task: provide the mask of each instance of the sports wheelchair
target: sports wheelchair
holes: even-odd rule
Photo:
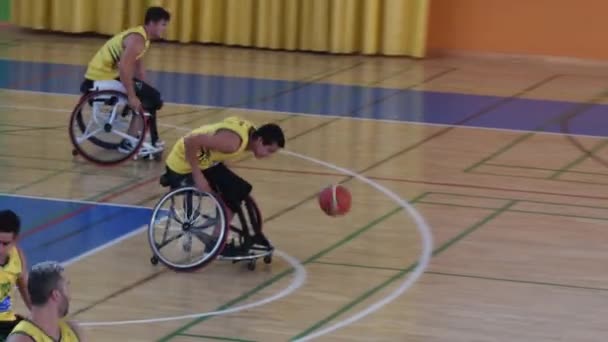
[[[69,128],[70,138],[73,146],[72,155],[75,156],[79,155],[93,163],[104,166],[112,166],[123,162],[131,158],[135,160],[141,157],[145,159],[160,161],[162,157],[163,148],[154,146],[146,140],[150,124],[150,117],[148,113],[141,114],[130,108],[127,95],[122,92],[114,90],[88,90],[82,96],[71,114]],[[141,131],[134,135],[127,133],[132,120],[139,120]],[[121,145],[127,140],[132,147],[127,150],[120,150]]]
[[[148,228],[148,239],[153,255],[149,261],[156,266],[159,262],[176,271],[191,271],[200,269],[216,259],[230,260],[234,263],[246,261],[248,270],[255,270],[257,260],[263,258],[264,263],[271,264],[274,248],[262,231],[262,216],[256,203],[251,196],[246,197],[234,214],[233,222],[227,222],[225,206],[221,198],[210,193],[200,191],[189,184],[170,191],[161,198],[154,208]],[[164,188],[170,186],[163,175],[159,181]]]

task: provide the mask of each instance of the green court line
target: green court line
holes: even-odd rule
[[[551,171],[555,172],[560,170],[559,169],[551,168],[547,168],[528,166],[513,165],[493,163],[486,163],[483,165],[500,167],[504,168],[525,169],[545,171]],[[608,176],[608,173],[596,172],[585,171],[573,170],[568,170],[565,172],[569,173],[584,174],[589,175]]]
[[[444,195],[449,195],[457,197],[474,198],[488,199],[509,201],[510,200],[516,200],[519,202],[524,202],[540,204],[559,205],[571,207],[575,207],[595,209],[608,209],[608,207],[596,206],[584,205],[565,203],[545,201],[532,200],[517,198],[518,199],[488,196],[480,195],[472,195],[459,193],[443,192],[436,192],[432,191],[434,192],[429,192],[425,198],[431,195],[435,194]]]
[[[512,212],[517,213],[532,214],[549,216],[562,217],[577,218],[584,219],[588,219],[602,221],[608,221],[608,217],[596,217],[579,215],[567,214],[562,214],[545,212],[537,211],[523,210],[514,209],[509,211]]]
[[[587,101],[578,103],[574,108],[556,116],[543,123],[534,129],[533,130],[534,132],[529,133],[519,136],[509,143],[488,156],[483,158],[479,161],[468,167],[463,172],[468,173],[480,166],[502,154],[522,142],[540,132],[544,132],[545,127],[556,123],[560,123],[567,119],[575,117],[603,101],[608,95],[608,91],[603,91],[598,93],[592,98]]]
[[[457,242],[461,240],[482,226],[494,219],[501,214],[507,211],[516,204],[519,202],[516,200],[511,200],[503,206],[492,213],[483,219],[451,239],[445,243],[433,252],[433,257],[439,254],[447,249]]]
[[[535,214],[548,216],[565,217],[586,219],[597,220],[603,221],[608,220],[608,217],[598,217],[579,215],[554,213],[550,212],[527,210],[513,209],[509,209],[508,212],[520,213],[529,214]],[[479,209],[492,210],[493,208],[482,207],[469,205],[462,205],[449,203],[435,202],[423,201],[425,202],[419,202],[419,204],[439,205],[443,206],[454,207],[459,207],[475,209]],[[518,201],[523,203],[525,201]]]
[[[38,179],[31,182],[26,183],[16,187],[11,190],[8,191],[8,193],[13,194],[19,191],[29,187],[32,186],[42,183],[52,178],[62,174],[72,169],[72,167],[64,169],[63,169],[52,172]]]
[[[497,150],[488,156],[483,158],[477,162],[470,166],[463,170],[466,174],[474,170],[480,166],[502,154],[511,149],[520,143],[530,138],[537,133],[527,133],[521,135],[517,137],[509,143],[501,148]]]
[[[377,270],[396,271],[404,271],[407,269],[401,268],[377,266],[376,266],[357,264],[341,263],[329,262],[317,261],[312,262],[315,264],[326,265],[344,267],[356,268],[369,269]]]
[[[502,278],[483,276],[461,274],[431,271],[427,271],[424,273],[428,274],[446,276],[469,278],[475,279],[515,283],[557,287],[586,290],[608,291],[608,288],[603,288],[582,286],[548,282],[544,282],[506,278]],[[405,271],[406,269],[388,267],[374,266],[355,264],[337,263],[316,261],[315,264],[327,265],[331,266],[346,267],[392,271]]]
[[[427,192],[411,201],[412,203],[463,207],[486,210],[495,210],[494,214],[491,215],[452,239],[434,252],[434,256],[442,252],[451,245],[465,237],[503,212],[516,212],[532,214],[540,214],[554,216],[571,216],[564,214],[552,213],[517,210],[511,209],[516,203],[525,202],[544,204],[570,206],[599,209],[608,209],[604,207],[600,207],[579,205],[573,205],[562,203],[527,200],[517,200],[506,198],[472,195],[468,195],[456,193],[438,192]],[[472,206],[463,206],[449,203],[431,202],[422,200],[427,196],[433,194],[450,195],[463,197],[478,198],[483,198],[509,201],[506,205],[500,208],[491,208]],[[226,309],[235,304],[248,298],[255,293],[271,285],[292,272],[292,270],[286,270],[246,293],[219,307],[218,310]],[[167,341],[193,326],[205,320],[205,318],[191,322],[172,333],[158,341]],[[303,262],[303,264],[316,263],[324,263],[317,260],[339,246],[334,245],[323,251],[316,254]],[[395,210],[386,214],[382,217],[369,224],[374,226],[400,210]],[[415,266],[410,266],[410,268],[392,270],[400,272],[401,276],[410,270]],[[602,218],[586,217],[582,217],[588,219],[594,219],[603,220]],[[365,229],[372,228],[366,226]],[[392,282],[399,278],[398,276]]]
[[[382,222],[403,210],[403,208],[398,207],[375,219],[337,242],[308,258],[301,263],[304,265],[309,264],[319,259],[327,254],[353,240],[360,235]],[[223,310],[245,300],[265,288],[275,283],[293,272],[292,268],[279,273],[273,277],[239,296],[218,307],[213,311]],[[171,332],[157,341],[162,342],[168,341],[194,326],[204,321],[208,320],[212,316],[207,316],[193,320]],[[416,203],[425,197],[427,193],[422,194],[411,200],[410,203]]]
[[[215,340],[222,341],[241,342],[257,342],[254,340],[249,340],[236,338],[222,337],[220,336],[202,335],[185,333],[177,335],[180,336],[189,337],[198,339],[202,339]]]
[[[453,203],[438,202],[430,201],[420,201],[419,204],[436,205],[441,205],[453,207],[467,208],[472,209],[473,209],[496,210],[500,208],[500,206],[496,207],[486,207],[470,205],[466,205]]]
[[[402,277],[416,267],[417,263],[414,263],[407,268],[400,271],[390,278],[373,288],[365,292],[333,313],[314,324],[300,333],[291,338],[291,340],[295,340],[305,336],[325,325],[334,319],[370,297],[376,293]],[[433,258],[446,250],[478,229],[494,219],[517,203],[517,201],[508,201],[510,202],[496,210],[484,218],[463,231],[446,242],[441,246],[433,251]]]
[[[605,147],[608,143],[608,140],[604,140],[595,145],[589,152],[582,155],[573,161],[567,164],[558,170],[548,177],[548,179],[557,179],[561,175],[582,162],[589,158],[591,153],[593,154]]]
[[[556,283],[524,280],[513,279],[507,278],[502,278],[481,276],[460,274],[441,272],[430,271],[425,273],[436,275],[456,277],[469,278],[475,279],[495,281],[516,283],[523,284],[558,287],[565,288],[586,290],[603,291],[608,291],[608,288],[602,288],[572,285]]]
[[[485,175],[489,175],[503,177],[525,178],[525,179],[548,180],[546,177],[538,177],[522,175],[503,174],[497,173],[487,172],[475,171],[471,174]],[[553,181],[557,181],[571,183],[588,184],[601,186],[608,185],[608,183],[600,182],[583,181],[579,180],[561,179],[553,179]]]

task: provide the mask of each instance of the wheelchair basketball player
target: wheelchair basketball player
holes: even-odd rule
[[[234,173],[224,163],[252,152],[257,159],[268,157],[285,146],[285,139],[284,134],[280,126],[271,123],[256,127],[250,122],[238,117],[230,117],[219,122],[202,126],[194,130],[176,142],[166,160],[166,172],[160,179],[162,186],[169,186],[172,190],[183,186],[194,186],[201,191],[218,194],[225,204],[227,222],[231,222],[235,212],[239,210],[242,202],[252,191],[252,185]],[[226,256],[231,253],[230,248],[225,248],[221,255]]]
[[[17,239],[19,235],[21,225],[19,216],[11,210],[2,210],[0,213],[0,341],[4,341],[13,328],[24,318],[13,311],[13,297],[12,293],[16,285],[27,308],[31,310],[31,301],[27,291],[28,285],[28,275],[26,263],[21,249],[17,245]]]
[[[156,112],[162,108],[163,102],[160,92],[145,82],[145,70],[142,58],[148,50],[152,39],[159,39],[163,36],[171,14],[161,7],[150,7],[145,14],[144,25],[131,28],[117,34],[108,40],[97,52],[89,63],[84,78],[80,91],[85,94],[91,91],[112,90],[119,91],[127,94],[129,106],[140,114],[146,113],[150,114],[150,142],[146,142],[139,152],[140,156],[145,157],[162,152],[164,148],[164,142],[159,139],[157,125]],[[128,133],[132,136],[136,136],[142,127],[141,119],[136,119],[131,121]],[[134,149],[129,140],[124,139],[118,149],[122,153],[129,153]]]

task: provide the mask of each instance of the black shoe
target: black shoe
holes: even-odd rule
[[[237,247],[232,243],[228,243],[230,244],[226,244],[220,255],[224,257],[233,257],[238,256],[240,251],[238,247]]]
[[[119,153],[128,154],[132,152],[134,148],[132,144],[129,140],[125,139],[123,139],[120,144],[118,148]]]

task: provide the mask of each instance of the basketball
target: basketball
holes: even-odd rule
[[[331,185],[322,190],[319,194],[318,199],[320,208],[329,216],[341,216],[347,214],[351,207],[351,195],[349,190],[343,186],[339,185]]]

